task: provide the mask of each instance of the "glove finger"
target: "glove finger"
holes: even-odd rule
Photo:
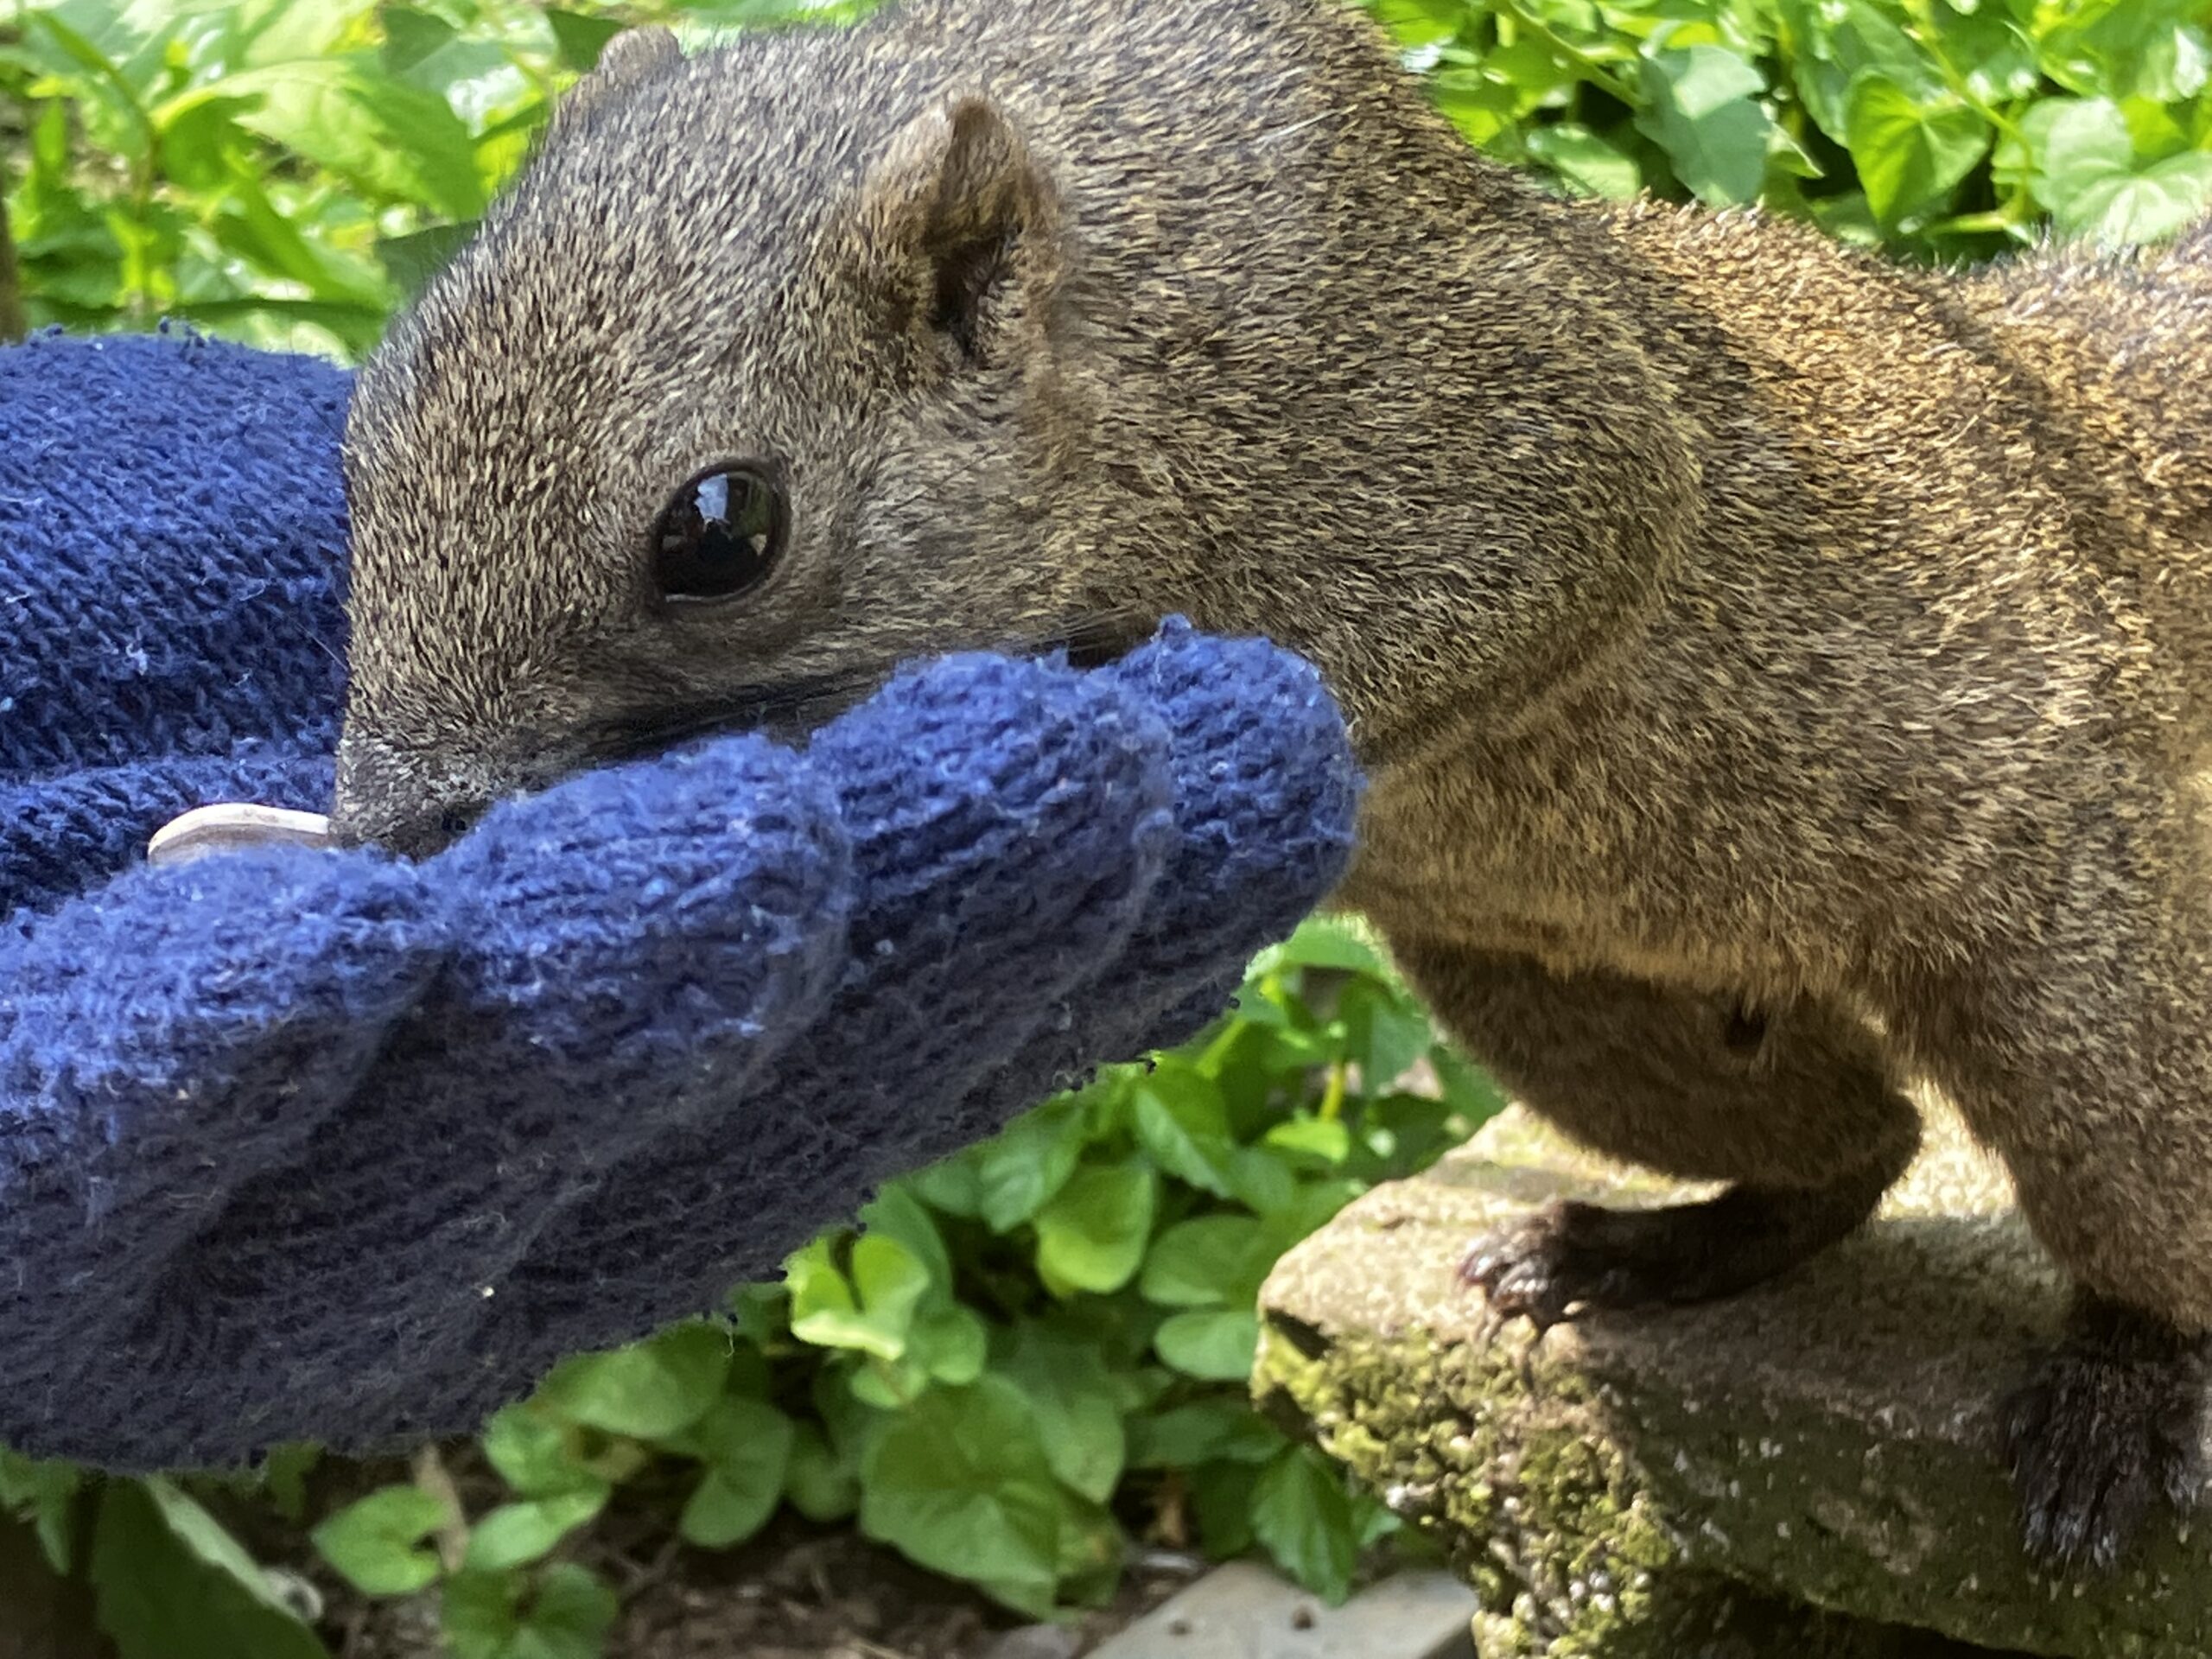
[[[436,863],[436,877],[455,893],[460,934],[449,1006],[433,1021],[432,1041],[466,1038],[493,1076],[510,1065],[552,1074],[585,1109],[555,1110],[521,1103],[511,1116],[469,1112],[456,1149],[489,1163],[529,1154],[555,1160],[582,1181],[698,1109],[712,1087],[735,1088],[814,1017],[845,965],[853,856],[834,791],[795,755],[760,737],[731,737],[652,761],[584,775],[536,798],[507,804]]]
[[[353,1095],[397,1019],[423,991],[441,958],[445,937],[412,872],[365,855],[273,849],[137,872],[14,933],[0,969],[0,1440],[99,1453],[99,1442],[67,1442],[86,1402],[56,1388],[56,1375],[89,1364],[94,1389],[113,1357],[107,1339],[220,1216],[228,1197],[262,1172],[282,1169]]]
[[[386,1425],[394,1436],[465,1427],[425,1403],[409,1381],[461,1356],[507,1271],[569,1197],[589,1185],[608,1154],[684,1113],[702,1090],[745,1092],[763,1065],[807,1029],[842,963],[849,862],[833,798],[796,755],[757,739],[734,739],[684,756],[581,778],[491,816],[465,849],[419,869],[450,902],[459,942],[434,1002],[398,1030],[353,1109],[327,1122],[290,1166],[240,1189],[220,1224],[177,1259],[158,1315],[130,1333],[130,1363],[191,1385],[194,1407],[161,1430],[206,1452],[237,1446],[245,1422],[260,1440],[303,1437],[359,1444],[373,1402],[404,1395]]]
[[[855,841],[855,905],[846,982],[806,1042],[751,1095],[725,1094],[714,1117],[647,1149],[569,1212],[491,1311],[499,1335],[483,1344],[543,1363],[561,1353],[623,1340],[706,1305],[734,1281],[770,1273],[821,1224],[850,1212],[873,1179],[936,1143],[946,1110],[1102,957],[1117,952],[1157,879],[1170,840],[1166,732],[1118,683],[1046,664],[976,657],[949,658],[899,680],[816,736],[809,758],[837,784]]]
[[[1258,950],[1287,936],[1342,878],[1351,852],[1360,781],[1338,709],[1309,664],[1260,639],[1224,640],[1200,635],[1173,619],[1155,639],[1099,672],[1145,699],[1170,730],[1177,834],[1166,868],[1119,953],[1103,956],[1026,1046],[985,1077],[957,1111],[944,1116],[933,1140],[913,1148],[932,1159],[987,1138],[1042,1098],[1081,1084],[1097,1066],[1179,1044],[1201,1029],[1226,1006]]]
[[[1223,640],[1198,634],[1179,619],[1170,620],[1156,639],[1104,671],[1157,708],[1173,734],[1178,839],[1167,869],[1122,953],[1077,992],[1089,1017],[1044,1041],[977,1100],[983,1115],[963,1126],[978,1139],[1051,1089],[1076,1082],[1086,1069],[1184,1041],[1222,1010],[1257,950],[1287,936],[1343,878],[1353,849],[1361,781],[1338,709],[1311,664],[1262,639]]]

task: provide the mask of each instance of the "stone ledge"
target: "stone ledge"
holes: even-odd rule
[[[1404,1572],[1365,1588],[1342,1606],[1329,1607],[1270,1569],[1248,1560],[1218,1567],[1095,1650],[1090,1659],[1472,1659],[1469,1627],[1472,1598],[1463,1585],[1440,1571]]]
[[[1942,1116],[1932,1118],[1929,1147],[1867,1232],[1769,1287],[1710,1307],[1590,1318],[1535,1342],[1523,1325],[1487,1335],[1481,1297],[1460,1289],[1453,1270],[1469,1237],[1555,1195],[1644,1203],[1695,1194],[1583,1154],[1515,1110],[1424,1176],[1373,1192],[1281,1260],[1262,1292],[1263,1341],[1255,1389],[1406,1516],[1433,1531],[1478,1591],[1484,1659],[1912,1659],[1993,1651],[2082,1659],[2200,1659],[2212,1652],[2212,1553],[2205,1533],[2164,1522],[2119,1574],[2083,1586],[2036,1576],[2024,1558],[1994,1440],[1994,1399],[2058,1322],[2062,1286],[2011,1206],[2004,1177]]]

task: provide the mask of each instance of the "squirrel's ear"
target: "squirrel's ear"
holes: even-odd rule
[[[605,99],[606,96],[641,81],[660,70],[682,61],[683,51],[674,33],[665,27],[644,27],[627,29],[607,41],[594,68],[564,93],[555,106],[554,123],[556,129],[569,124]]]
[[[893,325],[903,330],[925,327],[950,340],[969,360],[987,361],[1006,331],[1041,306],[1057,274],[1058,207],[1052,184],[1016,128],[989,99],[969,94],[945,99],[908,123],[868,169],[861,189],[861,233],[866,281],[890,304]]]

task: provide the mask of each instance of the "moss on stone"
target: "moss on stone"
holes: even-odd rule
[[[2212,1651],[2212,1563],[2202,1539],[2169,1525],[2121,1574],[2088,1586],[2039,1580],[2025,1565],[1991,1429],[1993,1395],[2056,1312],[2053,1277],[1961,1142],[1942,1132],[1880,1226],[1782,1283],[1715,1307],[1592,1319],[1535,1341],[1522,1326],[1495,1333],[1451,1273],[1465,1238],[1504,1214],[1554,1195],[1652,1197],[1666,1189],[1605,1170],[1516,1116],[1428,1176],[1370,1195],[1286,1259],[1268,1285],[1256,1390],[1278,1417],[1293,1416],[1364,1484],[1436,1539],[1480,1595],[1484,1659],[1917,1659],[2008,1653],[2065,1659],[2197,1659]]]

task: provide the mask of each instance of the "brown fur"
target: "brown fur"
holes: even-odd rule
[[[1560,202],[1469,153],[1355,18],[1300,0],[925,0],[853,32],[779,34],[688,62],[640,44],[571,102],[540,162],[365,373],[348,437],[356,538],[353,671],[337,816],[353,835],[430,846],[488,800],[695,719],[799,715],[835,705],[908,656],[965,645],[1117,641],[1179,610],[1213,630],[1263,632],[1313,656],[1344,702],[1373,782],[1345,902],[1370,914],[1450,1028],[1535,1105],[1593,1144],[1676,1173],[1743,1183],[1742,1205],[1621,1231],[1561,1222],[1477,1255],[1475,1277],[1537,1316],[1660,1295],[1654,1264],[1697,1261],[1707,1292],[1780,1269],[1863,1216],[1916,1139],[1908,1081],[1940,1084],[2013,1170],[2030,1222],[2085,1293],[2074,1337],[2012,1414],[2031,1542],[2060,1557],[2110,1558],[2150,1482],[2189,1490],[2169,1399],[2141,1386],[2145,1353],[2196,1356],[2212,1322],[2212,879],[2198,789],[2212,714],[2212,235],[2138,258],[2051,253],[1971,277],[1910,273],[1760,217]],[[759,455],[787,467],[797,539],[775,582],[740,604],[676,611],[653,602],[645,541],[668,491],[715,459]],[[1718,1215],[1757,1236],[1735,1269],[1713,1267]]]

